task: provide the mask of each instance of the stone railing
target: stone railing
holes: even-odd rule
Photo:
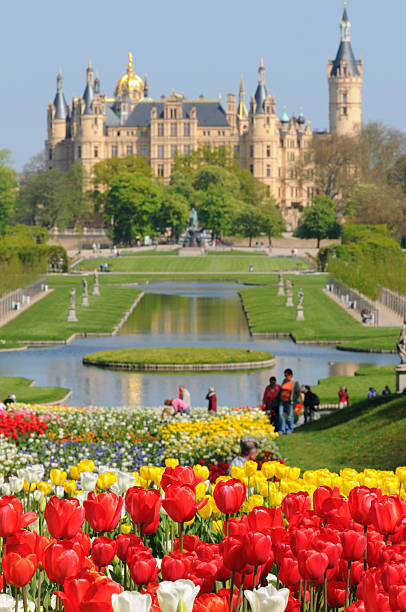
[[[356,290],[348,287],[332,278],[331,277],[329,283],[327,286],[327,290],[332,292],[337,296],[338,296],[341,302],[350,309],[352,309],[360,313],[363,319],[363,322],[372,326],[378,326],[379,322],[379,311],[373,304],[373,303],[363,296]]]
[[[382,286],[380,295],[378,301],[397,314],[405,320],[406,316],[406,300],[405,296],[400,295]]]
[[[48,288],[43,278],[22,289],[20,288],[8,293],[7,295],[0,299],[0,323],[9,316],[12,311],[15,311],[20,309],[22,305],[29,304],[32,298],[33,298],[43,291],[47,291]]]

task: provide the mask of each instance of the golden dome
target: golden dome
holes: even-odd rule
[[[133,58],[132,53],[128,53],[128,63],[127,72],[121,77],[117,83],[115,91],[115,96],[122,96],[129,95],[133,97],[142,98],[144,94],[144,85],[143,80],[139,76],[134,73],[133,66]]]

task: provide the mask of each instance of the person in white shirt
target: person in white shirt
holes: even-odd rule
[[[191,407],[191,397],[190,392],[183,386],[185,385],[180,385],[179,388],[179,398],[183,400],[189,407],[189,410]]]

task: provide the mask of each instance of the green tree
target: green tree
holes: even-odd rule
[[[173,192],[169,187],[165,192],[161,205],[156,216],[156,228],[163,234],[169,227],[171,230],[171,234],[177,243],[179,236],[187,226],[189,218],[190,206],[185,197],[179,193]]]
[[[206,165],[197,170],[196,174],[193,181],[193,186],[196,191],[205,193],[209,188],[211,186],[220,186],[223,191],[236,198],[239,198],[240,185],[237,177],[227,170],[219,166],[211,165]]]
[[[404,200],[397,190],[391,189],[388,185],[358,184],[355,189],[353,198],[347,204],[347,211],[346,218],[350,223],[376,225],[386,225],[393,236],[398,232],[404,217]]]
[[[23,183],[20,190],[16,216],[17,221],[29,225],[38,225],[43,226],[49,229],[56,226],[63,228],[67,227],[70,219],[69,200],[70,185],[65,175],[58,170],[47,170],[28,177]]]
[[[337,238],[340,234],[340,226],[337,222],[336,217],[336,204],[330,199],[323,195],[319,195],[314,198],[314,204],[304,209],[302,217],[299,225],[295,232],[296,236],[302,238],[317,238],[317,247],[319,247],[321,239],[330,238]]]
[[[138,174],[122,173],[113,180],[107,194],[105,206],[105,219],[110,226],[107,232],[115,244],[132,245],[141,236],[156,234],[157,221],[163,198],[163,187],[147,177]]]
[[[16,202],[17,187],[16,180],[16,172],[11,166],[11,151],[4,149],[0,151],[0,234],[4,234],[6,226],[13,214]]]
[[[193,186],[193,178],[191,173],[180,170],[174,170],[171,175],[169,188],[171,193],[180,194],[188,202],[190,206],[194,204],[196,200],[196,192]]]
[[[240,209],[243,207],[243,203],[232,196],[218,184],[213,184],[208,187],[206,191],[202,193],[202,199],[198,209],[199,218],[203,226],[211,231],[214,236],[223,236],[231,233],[235,217],[239,214]]]

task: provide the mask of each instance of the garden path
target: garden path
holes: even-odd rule
[[[371,301],[372,305],[378,310],[378,327],[401,327],[403,323],[402,317],[384,305],[377,301]],[[343,303],[337,295],[324,289],[323,288],[324,293],[328,296],[345,310],[356,320],[361,323],[362,319],[360,313],[353,309],[349,308],[347,304]]]

